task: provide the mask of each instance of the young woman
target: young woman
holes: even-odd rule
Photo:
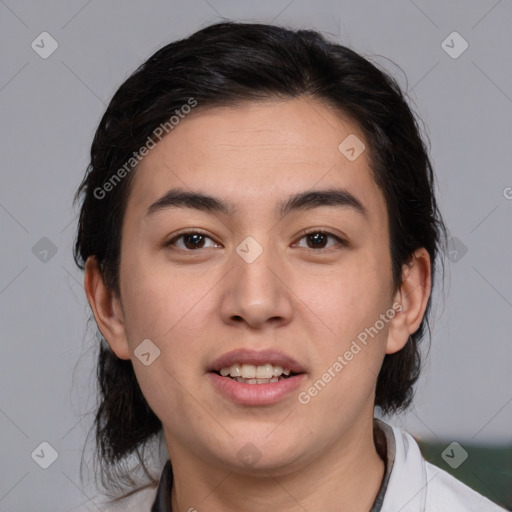
[[[98,452],[105,487],[128,497],[109,504],[112,510],[160,511],[286,511],[417,512],[497,511],[502,509],[423,459],[412,436],[373,417],[376,407],[387,414],[409,406],[420,366],[419,344],[426,331],[433,281],[446,231],[436,203],[432,168],[415,119],[395,81],[351,49],[326,41],[318,32],[258,24],[220,23],[159,49],[118,89],[101,121],[92,144],[90,166],[77,194],[82,202],[75,252],[76,263],[85,269],[85,289],[101,336],[98,365],[100,400],[95,423]],[[133,477],[138,464],[150,477],[148,448],[162,443],[167,463],[145,487]]]

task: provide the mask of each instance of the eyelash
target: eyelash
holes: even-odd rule
[[[299,240],[299,241],[306,237],[310,235],[317,234],[325,235],[332,238],[336,241],[338,245],[344,247],[348,246],[348,242],[341,238],[328,231],[320,229],[315,229],[303,233]],[[205,233],[199,230],[194,230],[192,231],[182,232],[163,244],[166,247],[175,246],[176,241],[188,235],[201,235],[213,241],[213,239]],[[328,252],[334,248],[332,247],[326,247],[328,248],[314,249],[310,249],[316,252]],[[180,250],[187,252],[194,252],[198,251],[203,248],[195,249],[189,249],[177,248]]]

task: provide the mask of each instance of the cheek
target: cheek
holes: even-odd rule
[[[191,375],[195,374],[204,345],[204,335],[208,328],[205,294],[207,290],[197,282],[195,286],[189,279],[157,271],[155,267],[139,265],[136,271],[126,272],[123,300],[123,307],[127,339],[133,356],[132,360],[137,381],[150,407],[164,424],[172,425],[180,418],[189,417],[196,413],[191,411],[190,396],[192,384]],[[146,338],[155,344],[158,355],[150,365],[146,366],[137,357],[137,348]],[[180,425],[176,425],[176,430],[180,429]]]
[[[359,252],[353,254],[336,269],[321,276],[313,279],[302,276],[296,284],[297,293],[308,306],[310,311],[309,315],[317,319],[319,328],[324,329],[329,338],[341,340],[354,337],[364,328],[374,323],[389,306],[390,291],[386,267],[380,263],[370,254]]]
[[[389,280],[385,264],[381,264],[370,254],[358,253],[337,272],[330,275],[316,293],[312,293],[313,287],[308,287],[312,314],[309,315],[313,324],[312,331],[316,331],[315,370],[314,382],[320,378],[319,389],[325,384],[326,391],[319,402],[330,401],[344,407],[353,402],[363,403],[372,392],[385,352],[386,342],[390,318],[380,319],[391,308]],[[302,293],[308,293],[304,287]]]
[[[123,286],[121,292],[127,340],[130,347],[135,371],[142,390],[151,406],[158,412],[170,408],[174,410],[180,409],[182,403],[187,403],[187,397],[179,383],[189,383],[192,368],[196,370],[204,348],[204,340],[211,321],[209,311],[211,298],[208,294],[218,279],[211,275],[192,275],[184,269],[174,269],[169,265],[159,265],[135,253],[127,259],[121,275]],[[144,366],[137,358],[137,347],[148,338],[157,348],[158,358],[149,366]]]
[[[368,293],[360,296],[351,296],[355,300],[364,300],[364,308],[352,306],[349,299],[345,302],[346,310],[339,313],[335,328],[335,334],[319,339],[316,352],[315,370],[309,381],[309,386],[305,391],[304,400],[311,400],[316,415],[327,418],[337,423],[332,414],[334,410],[346,415],[355,415],[369,404],[376,385],[377,378],[385,353],[387,334],[390,325],[379,318],[388,311],[389,305],[375,296],[369,298]]]
[[[168,264],[161,264],[139,253],[135,253],[127,257],[121,270],[121,274],[123,309],[125,316],[125,324],[130,344],[141,338],[154,338],[156,342],[164,343],[176,337],[176,333],[185,326],[189,329],[187,333],[190,337],[194,337],[193,330],[201,326],[202,311],[205,294],[214,284],[213,276],[203,276],[193,275],[185,269],[175,268]]]

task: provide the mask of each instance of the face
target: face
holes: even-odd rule
[[[368,150],[355,157],[362,146],[356,146],[354,152],[340,144],[349,136],[367,145],[358,125],[314,99],[295,99],[208,110],[186,118],[143,159],[134,175],[122,228],[119,301],[117,305],[119,327],[105,336],[118,356],[132,359],[138,382],[152,410],[161,419],[170,455],[186,453],[208,464],[246,472],[250,458],[259,468],[283,473],[305,465],[327,453],[339,453],[367,432],[372,419],[376,378],[385,354],[402,348],[409,333],[400,328],[399,296],[393,290],[385,198],[371,176]],[[250,380],[253,367],[261,381],[252,384],[235,380],[236,366]],[[214,199],[195,201],[184,194],[200,194]]]

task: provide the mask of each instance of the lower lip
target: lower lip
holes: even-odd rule
[[[207,374],[215,387],[219,390],[222,395],[235,402],[246,405],[270,405],[278,402],[291,392],[299,387],[302,382],[306,377],[306,374],[301,374],[272,383],[264,384],[251,384],[241,383],[228,377],[224,377],[212,372]]]

